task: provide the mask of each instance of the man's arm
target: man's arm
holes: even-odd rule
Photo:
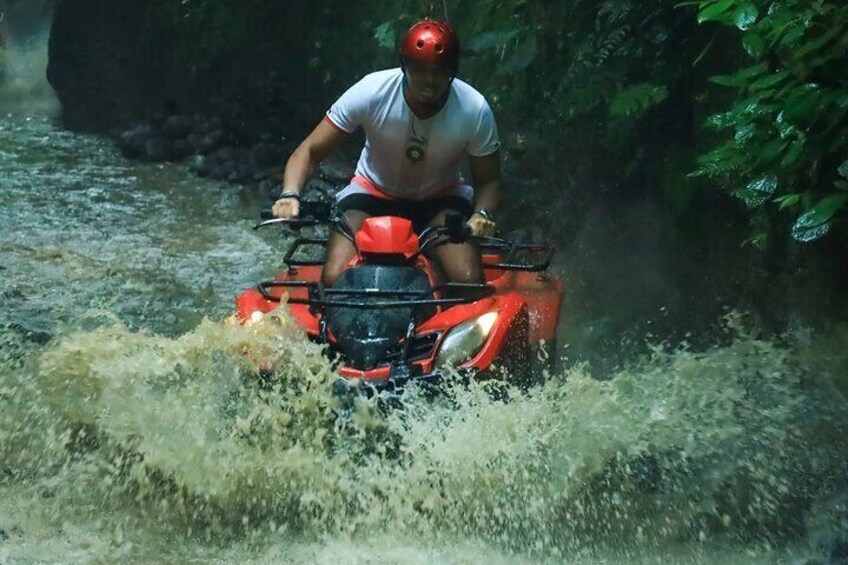
[[[496,208],[500,200],[500,188],[501,182],[500,159],[499,150],[489,155],[479,157],[469,156],[469,164],[474,184],[475,192],[474,214],[468,223],[475,235],[493,235],[495,228],[495,224],[490,217],[485,217]]]
[[[317,165],[343,145],[350,135],[324,119],[318,125],[290,156],[286,164],[283,180],[283,193],[299,194]],[[299,204],[296,198],[284,198],[276,201],[273,207],[273,212],[276,217],[290,218],[299,215]]]

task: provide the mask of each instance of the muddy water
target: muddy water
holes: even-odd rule
[[[508,403],[494,400],[484,386],[458,389],[443,399],[409,398],[405,410],[382,414],[362,400],[347,421],[334,417],[340,406],[328,390],[333,377],[317,348],[304,340],[284,312],[251,329],[223,325],[236,293],[274,270],[281,246],[276,234],[251,231],[258,203],[251,191],[196,180],[180,166],[127,163],[106,141],[56,130],[49,117],[18,108],[0,117],[0,393],[0,563],[535,563],[788,563],[829,556],[846,523],[846,392],[848,336],[844,328],[802,331],[777,343],[761,340],[732,318],[723,343],[708,351],[659,350],[600,382],[578,365],[549,376],[545,385]],[[280,377],[267,387],[256,387],[255,363],[272,365]]]

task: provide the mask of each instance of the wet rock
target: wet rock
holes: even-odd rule
[[[190,155],[194,152],[192,147],[187,140],[181,139],[173,142],[171,145],[171,149],[170,160],[181,160]]]
[[[208,133],[216,131],[223,131],[223,122],[218,116],[196,116],[195,118],[196,130],[200,133]]]
[[[258,187],[261,193],[265,195],[270,201],[274,201],[281,190],[281,181],[278,179],[264,179],[259,182]]]
[[[249,162],[241,160],[234,160],[225,164],[226,175],[225,180],[231,183],[238,184],[242,184],[253,180],[255,169]]]
[[[282,183],[283,167],[281,163],[277,165],[257,170],[254,176],[255,181],[258,182],[268,180],[277,183]]]
[[[334,156],[322,162],[319,166],[319,172],[322,178],[334,184],[347,184],[354,173],[354,168],[351,163],[338,156]]]
[[[119,136],[118,141],[119,148],[122,154],[128,158],[140,158],[144,154],[147,141],[157,134],[154,129],[148,122],[143,124],[139,124],[125,131]]]
[[[157,135],[146,140],[144,146],[144,151],[140,158],[148,161],[159,162],[168,160],[171,155],[171,149],[170,145],[166,139]]]
[[[313,191],[318,192],[328,197],[334,196],[341,184],[335,184],[319,178],[313,178],[308,181],[305,187],[305,191],[309,192]]]
[[[283,161],[283,149],[276,145],[269,143],[262,142],[254,146],[250,151],[250,160],[255,166],[261,168],[281,164]]]
[[[196,148],[197,151],[204,154],[209,154],[219,149],[226,141],[226,135],[222,129],[216,129],[195,138]]]
[[[182,115],[175,115],[167,118],[164,122],[161,130],[163,135],[172,139],[182,139],[187,137],[192,131],[195,125],[194,121],[191,117]]]
[[[210,168],[209,158],[204,155],[193,155],[189,160],[188,164],[189,166],[189,170],[201,177],[205,177],[209,176]]]
[[[226,146],[221,148],[214,153],[214,158],[219,161],[224,162],[232,161],[236,156],[236,149],[230,146]]]

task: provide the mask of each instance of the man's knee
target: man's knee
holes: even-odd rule
[[[470,268],[465,268],[454,271],[447,276],[451,282],[466,284],[479,284],[484,282],[482,273],[478,269]]]
[[[478,284],[484,282],[484,278],[480,261],[479,251],[472,249],[459,252],[442,254],[439,262],[448,280],[451,282],[467,284]]]
[[[345,269],[356,254],[356,250],[354,246],[341,236],[337,234],[332,234],[328,245],[327,252],[321,275],[321,282],[326,286],[332,286]]]
[[[342,269],[328,263],[325,263],[322,269],[321,276],[321,283],[326,287],[332,286],[341,274]]]

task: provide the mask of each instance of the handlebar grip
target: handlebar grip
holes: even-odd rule
[[[271,208],[262,208],[260,211],[260,219],[265,220],[274,219],[275,217]]]

